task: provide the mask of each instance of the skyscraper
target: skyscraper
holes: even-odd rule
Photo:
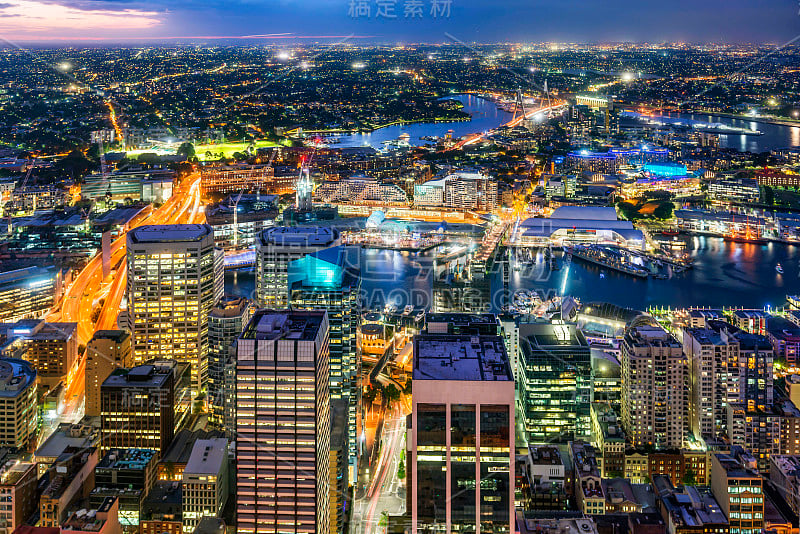
[[[95,416],[100,416],[101,412],[100,387],[113,370],[120,367],[127,368],[133,366],[133,361],[130,332],[122,330],[101,330],[96,332],[87,345],[86,352],[87,358],[85,376],[86,415]]]
[[[183,224],[179,225],[151,225],[136,228],[127,233],[127,289],[129,329],[133,336],[134,359],[137,364],[152,358],[172,358],[190,363],[193,387],[197,393],[204,387],[207,378],[208,352],[208,315],[214,304],[221,298],[223,291],[223,266],[222,250],[215,249],[212,228],[205,224]]]
[[[630,441],[636,447],[651,445],[663,448],[679,448],[683,446],[687,413],[687,363],[680,343],[670,334],[658,326],[631,327],[626,333],[621,344],[622,372],[622,423]]]
[[[283,309],[289,307],[288,274],[288,266],[291,261],[302,258],[307,254],[326,248],[340,244],[339,231],[329,228],[305,227],[273,227],[263,231],[256,242],[256,290],[258,303],[263,307],[274,309]]]
[[[483,532],[506,533],[514,531],[514,478],[515,438],[514,407],[515,391],[512,371],[502,337],[491,335],[422,334],[414,337],[413,402],[411,420],[408,436],[409,466],[407,486],[412,532]]]
[[[591,422],[590,408],[592,385],[592,373],[590,351],[587,341],[575,324],[558,321],[541,321],[519,324],[520,369],[517,374],[520,378],[519,391],[525,417],[525,427],[530,441],[539,443],[564,442],[585,437],[590,434]]]
[[[357,332],[361,317],[360,300],[361,281],[360,276],[360,248],[337,246],[315,252],[290,263],[288,282],[292,310],[327,309],[330,328],[330,343],[329,374],[331,398],[348,398],[350,402],[348,420],[350,480],[356,480],[358,418],[356,411],[360,389],[356,386],[360,371],[360,360],[357,350]]]
[[[222,424],[224,417],[224,389],[225,367],[230,358],[230,347],[239,336],[249,321],[254,309],[253,302],[245,298],[229,297],[224,297],[214,307],[209,314],[209,370],[207,390],[209,402],[209,420],[216,424]]]
[[[101,386],[101,446],[104,451],[113,448],[139,448],[159,450],[162,455],[172,441],[176,429],[181,427],[190,407],[189,384],[187,378],[188,364],[171,361],[154,362],[127,369],[121,368],[113,371]]]
[[[242,534],[329,533],[329,488],[330,422],[328,317],[326,311],[277,311],[261,310],[255,313],[237,342],[236,386],[237,484],[237,530]]]

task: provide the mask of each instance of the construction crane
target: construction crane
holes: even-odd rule
[[[244,192],[246,188],[242,188],[235,200],[233,204],[234,218],[234,226],[233,241],[234,247],[238,247],[238,239],[239,235],[238,224],[238,206]],[[270,169],[278,150],[273,150],[267,163],[265,169]]]
[[[36,158],[34,157],[30,165],[27,169],[27,171],[22,183],[21,182],[20,189],[24,189],[27,185],[29,179],[32,173],[32,171],[35,166],[36,162]]]

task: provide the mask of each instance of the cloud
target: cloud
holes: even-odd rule
[[[115,37],[128,33],[132,34],[157,27],[163,23],[161,14],[156,11],[128,7],[121,9],[107,9],[98,7],[94,9],[80,9],[73,6],[34,0],[20,0],[16,2],[0,4],[2,11],[0,18],[0,38],[24,40],[31,39],[52,39],[69,38],[73,39]]]

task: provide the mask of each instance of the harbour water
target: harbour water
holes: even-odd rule
[[[416,123],[391,126],[379,129],[369,133],[344,135],[339,137],[340,142],[331,146],[338,147],[355,147],[370,146],[377,149],[383,148],[383,142],[396,140],[401,134],[406,133],[410,136],[409,143],[413,146],[421,146],[432,142],[420,139],[422,137],[443,137],[449,130],[453,130],[453,137],[459,137],[473,133],[488,131],[511,120],[514,115],[498,108],[494,102],[474,95],[462,94],[446,98],[461,101],[464,105],[463,110],[473,116],[471,121],[457,121],[430,123]]]
[[[641,279],[575,260],[567,268],[551,271],[545,262],[510,273],[509,290],[534,289],[546,295],[572,295],[584,302],[602,301],[639,309],[655,306],[742,306],[756,308],[783,306],[787,294],[800,294],[800,247],[775,243],[760,245],[727,242],[720,238],[706,237],[686,237],[687,251],[694,260],[694,268],[666,279]],[[362,254],[364,304],[370,308],[392,302],[401,308],[407,304],[422,306],[429,305],[433,278],[430,270],[434,257],[431,253],[415,253],[365,249]],[[253,270],[226,273],[226,292],[251,297],[255,284]],[[503,290],[500,276],[494,276],[492,292]],[[780,262],[784,272],[780,275],[775,268]],[[558,262],[563,265],[563,258],[558,256]]]
[[[685,114],[669,113],[662,116],[655,116],[650,118],[663,120],[665,122],[674,122],[679,121],[685,124],[689,121],[701,124],[722,124],[733,127],[760,131],[763,135],[719,135],[720,147],[736,149],[740,151],[747,151],[758,153],[787,147],[800,146],[800,126],[791,126],[761,122],[751,120],[700,114]]]

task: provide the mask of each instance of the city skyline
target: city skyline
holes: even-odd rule
[[[789,2],[757,6],[745,1],[725,2],[717,0],[700,4],[684,0],[669,3],[618,1],[608,4],[587,0],[577,0],[567,3],[508,1],[496,4],[474,0],[314,0],[307,2],[288,0],[267,5],[239,0],[232,2],[137,0],[119,2],[111,0],[10,0],[0,4],[0,39],[13,46],[14,42],[154,43],[166,41],[288,43],[339,42],[371,44],[540,42],[607,43],[619,42],[760,43],[783,45],[800,34],[800,18],[797,4]]]

